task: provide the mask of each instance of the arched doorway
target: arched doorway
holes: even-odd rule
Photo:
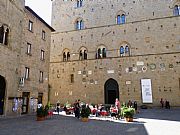
[[[119,86],[116,80],[115,80],[111,78],[109,79],[105,82],[104,89],[105,103],[106,104],[114,104],[115,103],[115,99],[118,98],[119,100]]]
[[[6,85],[5,78],[4,77],[0,75],[0,115],[3,115],[4,109],[4,105],[5,93]]]

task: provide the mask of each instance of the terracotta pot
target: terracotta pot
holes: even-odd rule
[[[126,118],[128,117],[125,118],[127,122],[133,122],[133,118]]]
[[[37,117],[37,121],[41,121],[45,120],[45,117]]]
[[[84,122],[88,122],[90,120],[87,118],[81,118],[81,121]]]

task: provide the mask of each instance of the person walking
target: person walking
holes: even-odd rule
[[[164,108],[164,102],[162,97],[160,101],[161,107],[162,108]]]
[[[80,99],[79,99],[76,104],[75,107],[76,113],[75,114],[75,118],[76,116],[79,120],[80,116]]]
[[[78,120],[80,117],[80,100],[79,98],[76,105],[76,109],[77,113],[76,111],[77,115]]]
[[[58,115],[60,111],[60,103],[58,101],[56,108]]]
[[[137,101],[134,101],[133,106],[135,110],[136,114],[137,112]]]

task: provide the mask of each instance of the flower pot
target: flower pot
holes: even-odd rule
[[[125,117],[127,118],[125,118],[127,122],[133,122],[133,118]]]
[[[90,120],[87,118],[81,118],[81,121],[84,122],[88,122]]]
[[[45,117],[38,117],[37,115],[37,121],[41,121],[45,120]]]

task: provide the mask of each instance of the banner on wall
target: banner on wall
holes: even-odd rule
[[[145,103],[153,103],[152,98],[152,90],[151,83],[151,79],[141,79],[141,83],[142,97],[142,102]]]

